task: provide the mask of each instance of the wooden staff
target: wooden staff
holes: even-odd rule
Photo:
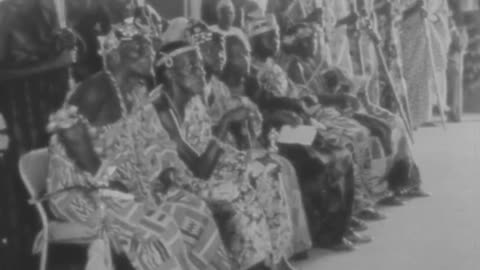
[[[407,119],[407,115],[405,111],[401,101],[395,90],[395,86],[391,75],[388,68],[382,49],[380,47],[380,40],[378,36],[371,27],[366,29],[368,34],[374,45],[375,51],[378,58],[380,62],[380,65],[387,77],[387,82],[392,93],[391,93],[394,99],[394,101],[399,110],[400,115],[406,128],[409,137],[413,144],[414,140],[413,133],[410,125]]]
[[[431,67],[433,76],[435,93],[437,97],[437,104],[439,108],[439,112],[443,129],[446,130],[446,122],[445,111],[442,103],[441,96],[439,90],[439,82],[437,74],[435,71],[436,64],[435,66],[434,56],[431,38],[430,33],[430,28],[427,21],[428,19],[428,12],[425,8],[425,0],[420,0],[420,6],[423,10],[422,15],[423,13],[423,27],[425,27],[426,35],[427,47],[428,51],[429,63]],[[429,78],[424,78],[427,79]]]
[[[385,14],[387,27],[387,37],[388,41],[385,41],[384,52],[386,52],[390,49],[388,44],[392,44],[394,39],[393,35],[394,21],[393,23],[394,18],[393,9],[392,3],[388,1],[384,1],[384,2],[375,6],[375,10],[376,14],[381,13]],[[401,96],[401,100],[404,107],[404,112],[405,110],[407,120],[411,128],[412,124],[411,116],[412,114],[410,108],[409,102],[407,96]],[[402,78],[401,83],[404,90],[408,89],[403,78],[403,74],[401,74]],[[390,65],[391,61],[387,61],[387,65]],[[395,47],[395,51],[396,50],[400,49]],[[396,54],[395,58],[399,56]],[[395,59],[392,61],[396,61]]]

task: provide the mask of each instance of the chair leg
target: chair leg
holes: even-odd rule
[[[44,236],[44,240],[43,247],[41,252],[40,265],[40,270],[46,270],[47,265],[48,251],[49,246],[48,239],[48,230],[49,229],[45,228]]]
[[[46,223],[45,222],[43,231],[44,237],[43,235],[44,240],[42,249],[41,253],[39,270],[46,270],[47,268],[48,257],[49,245],[49,230],[48,223]],[[43,219],[46,217],[42,215],[41,219],[42,218]]]

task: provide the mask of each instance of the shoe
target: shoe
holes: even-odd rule
[[[420,188],[416,188],[407,191],[403,193],[402,194],[403,197],[412,198],[421,198],[430,197],[431,195],[430,193],[426,192]]]
[[[372,208],[362,210],[359,214],[358,212],[357,217],[358,218],[365,221],[378,221],[386,219],[386,216],[383,214]]]
[[[401,199],[396,196],[392,195],[392,196],[387,197],[380,200],[377,204],[377,205],[382,206],[403,206],[404,204],[404,203]]]
[[[345,237],[345,238],[354,244],[366,244],[372,242],[372,237],[354,232],[353,230],[349,229],[346,234]]]
[[[304,251],[306,252],[302,252],[294,254],[290,259],[293,261],[300,261],[307,260],[309,258],[309,254],[308,251]]]
[[[353,231],[360,232],[366,231],[368,228],[367,224],[363,221],[357,218],[353,217],[352,217],[350,222],[350,226]]]
[[[280,262],[276,265],[275,266],[272,270],[296,270],[296,268],[294,268],[286,258],[282,258]]]
[[[438,124],[434,122],[426,122],[422,124],[421,123],[421,127],[438,127]]]
[[[354,244],[352,242],[345,238],[343,238],[341,242],[330,247],[328,248],[331,250],[339,252],[350,252],[355,250],[356,249]]]

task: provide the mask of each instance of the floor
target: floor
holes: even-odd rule
[[[404,207],[384,209],[389,219],[384,221],[370,224],[368,234],[375,238],[371,244],[359,246],[357,251],[349,253],[333,253],[321,250],[311,252],[309,260],[296,264],[298,270],[456,270],[469,270],[480,269],[480,188],[480,117],[468,116],[462,124],[448,124],[446,132],[440,127],[420,129],[416,134],[415,153],[422,171],[425,189],[434,195],[429,198],[410,201]]]

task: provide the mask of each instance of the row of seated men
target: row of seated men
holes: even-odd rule
[[[77,224],[86,229],[70,233],[74,237],[92,239],[87,269],[109,269],[110,250],[123,258],[117,267],[141,270],[166,269],[294,269],[289,260],[304,257],[313,246],[345,251],[372,240],[359,232],[367,230],[366,222],[385,218],[376,205],[402,205],[406,198],[427,196],[421,189],[420,174],[412,153],[408,127],[400,116],[384,109],[370,100],[370,90],[377,82],[375,77],[353,77],[327,60],[330,56],[318,11],[280,28],[276,15],[253,11],[241,28],[234,26],[235,6],[229,1],[220,1],[216,8],[218,24],[208,25],[198,20],[177,18],[164,23],[152,9],[144,6],[125,7],[127,16],[113,21],[108,32],[98,37],[101,71],[85,77],[69,90],[61,108],[50,116],[48,127],[50,133],[48,191],[44,198],[54,219]]]

